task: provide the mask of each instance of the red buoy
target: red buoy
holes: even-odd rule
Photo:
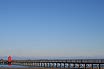
[[[10,55],[8,58],[8,62],[11,63],[12,61],[12,57]]]

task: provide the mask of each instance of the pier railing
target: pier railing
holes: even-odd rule
[[[89,63],[100,64],[98,63],[103,64],[104,64],[104,59],[65,59],[61,60],[63,59],[59,60],[58,59],[52,60],[46,59],[43,59],[39,60],[13,60],[13,62],[21,62],[19,63],[23,62],[34,63],[34,62],[39,63],[39,62],[42,63],[87,63],[88,64]]]

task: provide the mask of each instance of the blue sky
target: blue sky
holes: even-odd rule
[[[0,55],[3,56],[7,55],[18,56],[64,56],[64,57],[69,56],[104,56],[104,10],[104,0],[0,0]]]

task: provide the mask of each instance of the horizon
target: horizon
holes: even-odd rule
[[[43,57],[45,56],[50,57],[48,56],[57,57],[65,57],[69,56],[73,57],[78,56],[82,56],[87,57],[85,56],[91,57],[98,56],[104,56],[104,7],[104,0],[34,0],[0,0],[0,56],[6,56],[4,55],[10,56],[8,55],[15,56],[25,56],[23,57],[31,56],[35,57],[36,56]]]
[[[28,57],[24,56],[11,56],[12,58],[12,60],[36,60],[43,59],[47,59],[52,60],[50,59],[54,60],[57,59],[55,60],[60,59],[104,59],[104,56],[91,56],[93,57],[89,56],[91,57],[87,56],[77,56],[71,57],[73,56],[67,57],[69,56],[65,57],[64,56],[62,57],[63,56],[60,57],[56,56],[58,57],[46,56],[40,56],[42,57],[38,56],[33,57],[35,56],[26,56]],[[3,59],[3,60],[7,60],[9,56],[0,56],[0,60]]]

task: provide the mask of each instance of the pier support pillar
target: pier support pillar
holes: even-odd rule
[[[99,65],[99,69],[101,69],[100,63]]]
[[[86,65],[85,63],[84,69],[86,69]]]
[[[60,69],[62,67],[60,62]]]
[[[93,69],[93,64],[91,64],[91,69]]]
[[[64,69],[65,67],[65,62],[64,64]]]
[[[78,69],[80,69],[80,64],[78,64]]]
[[[70,69],[70,63],[68,63],[68,68]]]
[[[57,67],[57,62],[56,64],[56,69]]]

